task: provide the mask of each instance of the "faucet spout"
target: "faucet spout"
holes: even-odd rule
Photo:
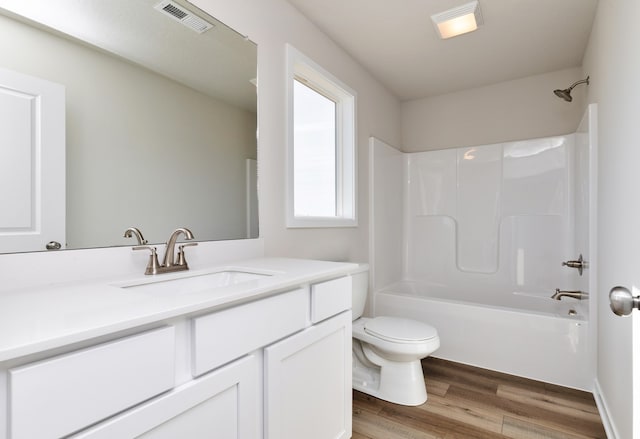
[[[579,300],[584,300],[588,298],[589,296],[587,292],[577,291],[563,291],[557,288],[555,292],[551,297],[552,299],[557,300],[561,300],[563,296],[564,297],[568,297],[573,298]]]
[[[149,242],[143,238],[141,231],[138,228],[134,227],[130,227],[125,231],[123,236],[127,238],[135,237],[137,240],[139,246],[145,245]]]
[[[175,245],[179,236],[184,233],[186,240],[190,240],[194,239],[192,232],[186,228],[177,228],[171,235],[167,243],[163,262],[163,266],[168,268],[175,265]]]

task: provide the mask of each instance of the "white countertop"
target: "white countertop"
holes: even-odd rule
[[[213,310],[235,304],[253,300],[290,289],[303,284],[325,280],[354,272],[358,264],[282,258],[260,258],[234,262],[208,268],[153,276],[143,275],[60,284],[43,287],[4,292],[0,294],[0,362],[156,322],[184,315]],[[150,292],[145,289],[122,288],[121,285],[188,277],[228,270],[255,272],[270,275],[233,285],[211,289],[200,289],[188,292],[173,291]]]

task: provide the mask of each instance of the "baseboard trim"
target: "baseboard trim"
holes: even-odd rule
[[[610,416],[610,410],[609,410],[598,380],[597,381],[597,377],[594,381],[594,389],[593,393],[597,408],[600,414],[601,419],[607,435],[607,439],[618,439],[619,437]]]

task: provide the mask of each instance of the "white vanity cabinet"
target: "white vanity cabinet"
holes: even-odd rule
[[[352,326],[351,311],[351,277],[344,277],[310,285],[311,319],[314,325],[265,349],[265,439],[345,439],[351,437],[352,424],[351,359]]]
[[[66,437],[77,439],[182,439],[259,439],[331,439],[351,437],[351,278],[344,276],[323,282],[301,283],[281,291],[267,292],[239,304],[223,305],[155,322],[152,328],[137,333],[132,327],[125,336],[69,352],[63,348],[51,352],[63,354],[46,358],[46,352],[39,353],[36,361],[21,363],[18,358],[0,365],[0,386],[5,389],[6,419],[0,414],[0,439],[52,439]]]
[[[266,405],[265,439],[345,439],[351,437],[351,375],[351,312],[346,312],[302,331],[265,349]]]

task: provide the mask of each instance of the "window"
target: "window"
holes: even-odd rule
[[[287,183],[287,227],[345,227],[357,225],[356,210],[355,93],[319,66],[292,47],[287,45],[288,70],[287,74],[288,108]]]

